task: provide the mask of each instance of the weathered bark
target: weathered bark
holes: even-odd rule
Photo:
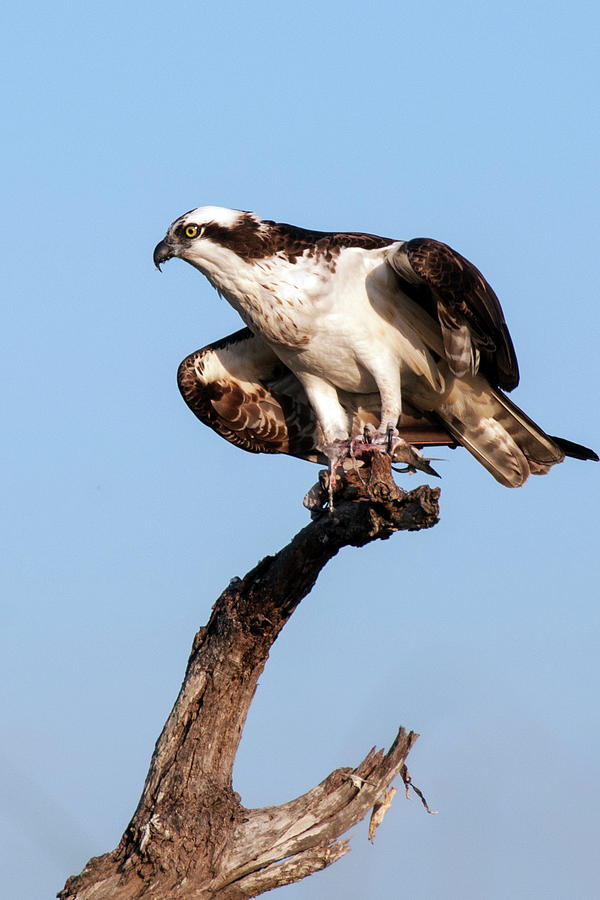
[[[69,878],[59,897],[63,900],[128,900],[145,897],[178,900],[213,898],[244,900],[280,885],[296,881],[330,864],[348,851],[348,842],[337,839],[363,818],[399,772],[408,787],[405,759],[417,735],[401,730],[387,754],[371,751],[358,767],[337,769],[308,793],[279,807],[247,810],[232,788],[232,770],[246,716],[273,642],[301,599],[310,592],[323,566],[345,545],[359,546],[402,530],[429,528],[437,522],[439,490],[423,486],[405,494],[392,482],[387,458],[378,453],[362,479],[358,471],[349,474],[335,496],[335,511],[323,511],[275,556],[265,558],[242,579],[234,579],[216,602],[208,624],[196,634],[180,694],[157,743],[139,805],[116,850],[91,860],[80,875]]]

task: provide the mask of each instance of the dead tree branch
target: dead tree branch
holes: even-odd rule
[[[247,810],[232,787],[233,765],[246,717],[272,644],[302,598],[310,592],[322,568],[343,546],[361,546],[373,540],[389,538],[395,531],[428,528],[437,523],[439,490],[422,486],[406,494],[393,483],[387,459],[379,453],[363,477],[356,471],[347,476],[335,496],[335,512],[324,511],[277,554],[264,559],[242,579],[234,579],[215,603],[209,623],[196,634],[180,694],[157,742],[139,805],[116,850],[91,860],[80,875],[69,878],[59,897],[63,900],[131,900],[142,898],[245,900],[277,886],[298,880],[331,864],[349,850],[347,840],[338,840],[371,809],[399,772],[409,784],[404,761],[417,735],[400,730],[388,753],[371,751],[357,768],[339,768],[306,794],[280,806]]]

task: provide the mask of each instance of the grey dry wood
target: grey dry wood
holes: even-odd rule
[[[301,599],[310,592],[323,566],[345,545],[360,546],[398,531],[431,527],[437,522],[439,490],[423,486],[405,494],[392,481],[388,458],[376,453],[365,470],[348,473],[336,492],[334,514],[324,511],[275,556],[263,558],[243,579],[234,579],[217,600],[208,623],[196,635],[181,690],[156,746],[138,807],[116,850],[90,860],[82,874],[68,878],[60,900],[137,900],[151,897],[160,900],[203,900],[209,898],[244,900],[322,869],[349,851],[348,842],[337,840],[365,816],[398,773],[405,773],[405,759],[417,736],[402,729],[387,754],[371,751],[358,767],[337,769],[308,793],[278,807],[246,810],[232,787],[232,771],[246,716],[273,642]]]

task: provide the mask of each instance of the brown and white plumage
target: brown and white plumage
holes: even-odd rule
[[[391,430],[415,447],[458,443],[466,447],[504,486],[520,486],[530,474],[542,474],[566,455],[597,460],[592,450],[547,435],[501,392],[513,389],[519,380],[516,356],[498,299],[477,268],[445,244],[429,239],[398,241],[369,234],[316,232],[259,219],[251,213],[205,206],[185,214],[173,223],[153,254],[157,265],[176,255],[199,269],[240,314],[247,328],[190,355],[180,366],[178,380],[183,397],[197,416],[229,441],[253,452],[284,452],[319,463],[331,458],[331,446],[370,431],[382,435]]]
[[[319,426],[300,382],[260,338],[245,328],[189,355],[178,367],[178,384],[185,402],[199,419],[229,441],[250,452],[285,453],[313,462],[327,463],[327,457],[319,448]],[[442,425],[415,414],[402,414],[398,427],[399,433],[409,444],[419,447],[447,445],[455,447],[455,441]],[[360,435],[368,428],[375,430],[379,424],[379,400],[376,394],[350,394],[340,391],[338,395],[351,424],[350,433]]]

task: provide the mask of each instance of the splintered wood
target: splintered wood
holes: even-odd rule
[[[387,753],[371,751],[357,767],[337,769],[309,792],[276,808],[246,809],[232,786],[233,767],[246,716],[273,643],[303,597],[309,593],[323,567],[343,546],[359,546],[391,536],[395,531],[427,529],[437,523],[439,491],[423,486],[409,493],[399,490],[377,460],[368,476],[351,474],[335,495],[335,513],[323,510],[276,555],[263,558],[243,579],[233,579],[214,605],[210,620],[196,635],[179,695],[157,743],[139,804],[116,850],[91,859],[80,875],[69,878],[59,897],[63,900],[140,900],[149,896],[181,900],[245,900],[329,866],[348,851],[348,840],[340,838],[373,810],[369,834],[371,840],[396,791],[390,784],[400,774],[407,785],[406,758],[418,735],[401,728]]]
[[[380,796],[373,807],[368,830],[368,839],[372,844],[377,829],[382,822],[384,817],[391,805],[393,798],[397,792],[396,788],[392,787]]]

